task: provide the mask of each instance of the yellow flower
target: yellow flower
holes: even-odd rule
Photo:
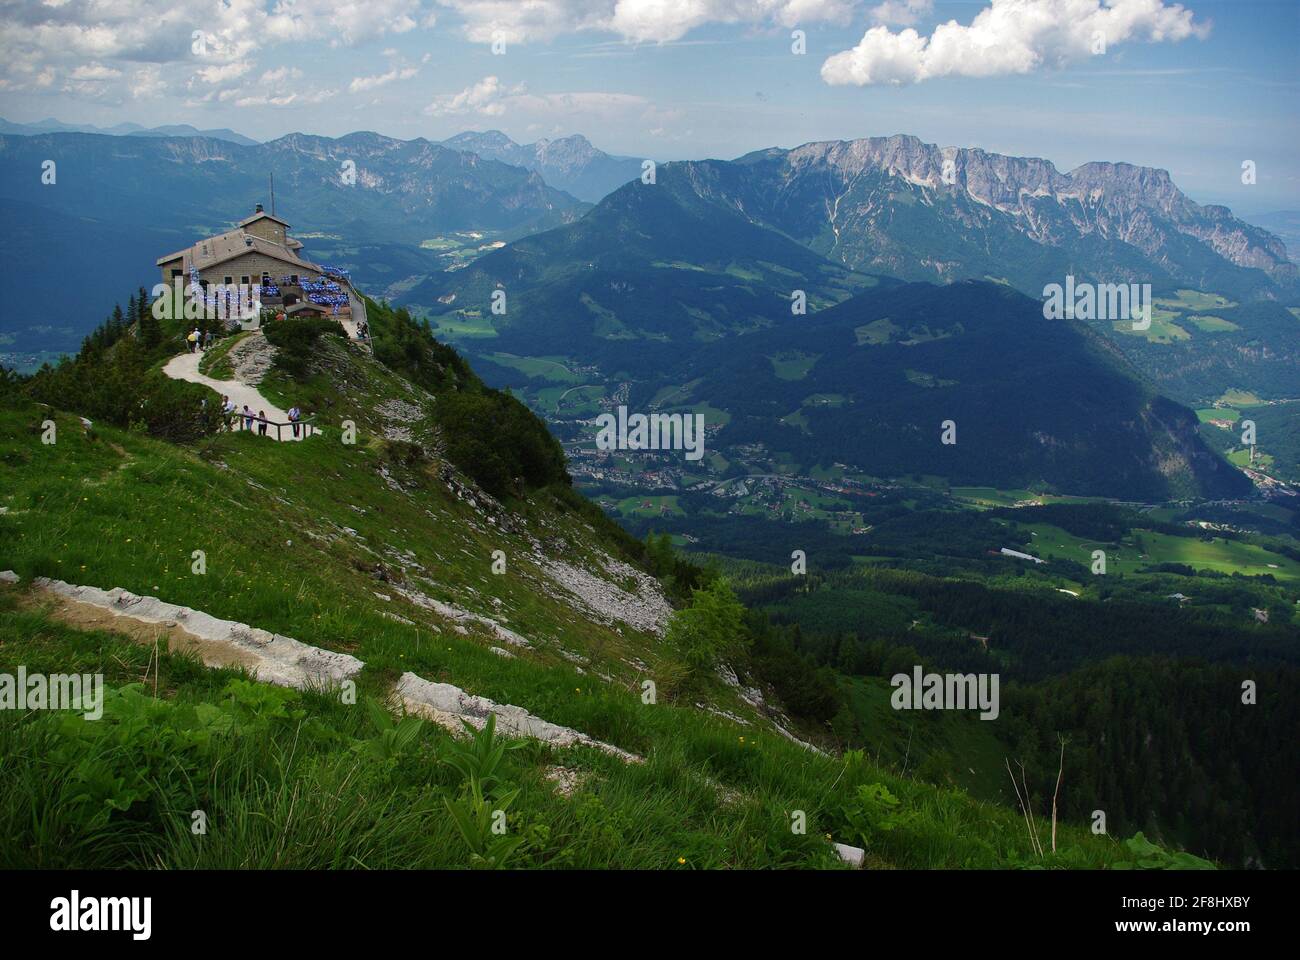
[[[684,865],[686,862],[685,858],[681,857],[679,857],[677,862],[681,865]]]

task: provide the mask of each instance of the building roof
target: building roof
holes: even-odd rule
[[[251,216],[239,222],[238,226],[245,227],[254,222],[263,218],[272,220],[284,226],[288,230],[290,226],[287,222],[273,214],[267,213],[260,209],[259,203],[259,209]]]
[[[206,270],[248,253],[258,253],[302,269],[320,274],[324,272],[320,266],[297,256],[289,247],[246,233],[241,228],[199,241],[190,247],[159,258],[156,262],[158,266],[180,259],[184,261],[187,269]]]

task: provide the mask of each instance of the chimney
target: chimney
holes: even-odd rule
[[[263,213],[263,206],[261,203],[257,203],[255,209],[255,213]]]

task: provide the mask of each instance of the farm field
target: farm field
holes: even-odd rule
[[[1179,537],[1147,530],[1136,531],[1132,541],[1124,541],[1117,551],[1100,542],[1084,540],[1054,526],[1045,524],[1027,524],[1020,527],[1034,534],[1027,552],[1046,559],[1056,557],[1090,565],[1092,550],[1106,549],[1108,572],[1138,573],[1142,568],[1161,563],[1182,563],[1199,570],[1211,570],[1229,575],[1237,573],[1247,576],[1272,575],[1280,580],[1300,580],[1300,563],[1255,544],[1218,538],[1208,541],[1193,537]]]

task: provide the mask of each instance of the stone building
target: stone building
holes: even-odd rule
[[[200,240],[186,248],[157,259],[162,282],[170,287],[178,281],[187,287],[196,282],[207,292],[217,286],[250,289],[263,306],[288,308],[298,306],[293,312],[350,317],[359,303],[345,272],[309,261],[302,253],[303,243],[289,236],[290,224],[257,205],[253,214],[239,223],[236,229]]]

